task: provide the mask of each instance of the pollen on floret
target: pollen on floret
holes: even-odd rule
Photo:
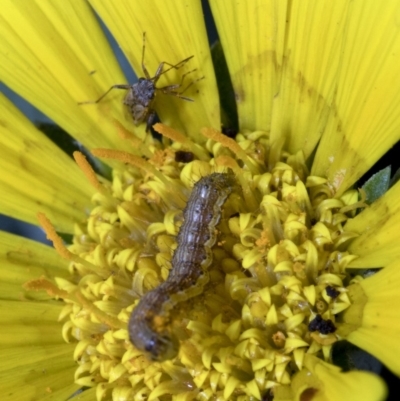
[[[174,399],[191,395],[200,400],[213,398],[240,400],[244,397],[262,397],[277,386],[289,384],[294,374],[303,368],[304,354],[310,354],[329,361],[332,344],[339,340],[340,314],[351,305],[346,288],[350,280],[346,267],[356,256],[346,252],[346,245],[356,234],[345,231],[345,224],[358,208],[365,206],[363,196],[352,190],[336,198],[334,190],[324,177],[310,176],[302,151],[293,155],[283,152],[278,162],[269,168],[270,150],[268,133],[262,131],[238,133],[234,140],[212,129],[203,129],[204,146],[192,142],[181,134],[159,123],[154,128],[168,140],[161,142],[147,138],[146,155],[138,155],[138,143],[123,151],[96,149],[93,154],[113,164],[112,181],[98,180],[83,159],[77,161],[97,192],[92,196],[93,208],[86,221],[77,224],[73,242],[67,249],[61,247],[54,233],[52,239],[60,253],[71,260],[71,279],[57,282],[67,304],[62,313],[65,339],[76,343],[77,383],[96,388],[98,400],[108,394],[115,398],[122,390],[127,398],[139,394],[144,398]],[[215,229],[216,241],[212,251],[208,282],[200,293],[172,310],[171,330],[178,334],[179,351],[174,360],[153,362],[130,342],[127,327],[129,317],[143,295],[158,286],[168,278],[186,203],[196,181],[215,172],[232,173],[237,187],[222,206],[221,218]],[[165,322],[162,318],[155,316],[156,321]]]

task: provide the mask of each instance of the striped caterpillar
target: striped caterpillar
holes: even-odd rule
[[[178,246],[175,251],[171,262],[172,266],[167,280],[154,289],[146,293],[132,312],[128,326],[131,341],[137,349],[147,353],[152,360],[167,360],[176,356],[179,348],[179,340],[172,334],[170,326],[171,321],[170,312],[177,304],[200,294],[209,279],[208,268],[212,261],[212,247],[216,240],[215,228],[220,219],[222,207],[236,185],[235,176],[231,173],[214,173],[199,180],[195,185],[183,213],[184,221],[181,227],[177,238]]]

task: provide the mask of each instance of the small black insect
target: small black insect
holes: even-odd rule
[[[191,152],[184,151],[178,150],[175,154],[175,161],[177,162],[188,163],[194,160],[194,154]]]
[[[145,49],[145,31],[143,35],[142,59],[141,64],[144,77],[140,77],[136,83],[132,84],[117,84],[112,86],[99,98],[95,101],[81,102],[77,104],[93,104],[98,103],[113,89],[121,89],[128,90],[123,103],[128,107],[132,115],[135,125],[138,125],[146,121],[146,131],[149,131],[154,121],[156,114],[154,107],[154,103],[157,91],[160,91],[165,94],[172,95],[187,101],[193,101],[193,99],[181,95],[196,82],[204,78],[203,77],[189,83],[180,93],[178,89],[182,87],[185,77],[189,74],[195,71],[195,69],[188,72],[182,75],[180,83],[157,88],[156,84],[160,77],[172,69],[178,69],[184,66],[188,61],[194,57],[193,55],[185,59],[174,65],[164,61],[160,63],[156,71],[155,75],[151,78],[144,63]],[[164,66],[170,67],[164,70]]]
[[[331,319],[324,320],[320,314],[317,314],[313,320],[309,323],[308,327],[309,331],[313,332],[314,331],[319,331],[320,333],[325,335],[336,331],[336,327]]]
[[[340,294],[341,293],[332,286],[327,286],[326,289],[327,295],[332,298],[334,299],[338,297]]]

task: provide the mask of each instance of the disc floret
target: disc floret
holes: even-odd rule
[[[269,140],[266,132],[240,133],[234,142],[220,133],[202,132],[208,138],[204,150],[188,142],[165,146],[155,141],[148,161],[126,152],[96,150],[94,154],[128,163],[113,170],[113,182],[101,182],[101,191],[92,196],[94,205],[86,224],[77,226],[70,252],[80,258],[71,262],[71,280],[56,281],[66,302],[63,314],[65,340],[78,342],[74,356],[79,365],[75,381],[83,386],[97,386],[98,398],[108,393],[152,399],[187,393],[205,401],[216,394],[226,399],[259,399],[269,389],[290,383],[294,374],[303,368],[305,354],[312,354],[329,362],[331,346],[339,339],[340,314],[351,305],[346,288],[352,280],[345,267],[357,257],[346,252],[346,245],[355,235],[344,230],[345,223],[363,204],[357,191],[351,190],[338,198],[325,178],[310,175],[301,151],[294,155],[284,153],[274,166],[268,168]],[[239,190],[232,193],[224,205],[221,220],[216,229],[216,243],[213,248],[208,282],[201,294],[181,303],[173,312],[172,330],[178,334],[179,352],[175,359],[163,362],[151,361],[130,343],[127,328],[129,317],[143,295],[167,279],[185,204],[195,182],[210,173],[229,171],[235,174]],[[192,153],[191,147],[197,151],[193,161],[186,163],[175,157],[176,152]]]

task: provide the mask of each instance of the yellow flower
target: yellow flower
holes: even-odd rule
[[[1,339],[2,357],[0,387],[8,400],[65,400],[74,395],[78,400],[264,400],[384,400],[387,387],[377,375],[360,371],[344,372],[332,363],[332,349],[339,340],[346,340],[375,356],[399,377],[400,302],[397,234],[400,227],[400,184],[396,184],[369,207],[362,192],[351,187],[398,140],[400,125],[399,23],[400,7],[397,1],[354,0],[316,1],[210,1],[234,89],[239,133],[233,138],[220,133],[221,123],[235,125],[234,115],[224,102],[227,92],[217,90],[226,83],[213,66],[199,1],[45,1],[36,2],[3,0],[0,15],[0,76],[4,83],[32,103],[112,168],[112,176],[96,174],[81,153],[74,153],[76,163],[32,125],[5,97],[1,96],[1,212],[37,225],[37,216],[57,250],[1,232]],[[146,132],[146,123],[134,127],[131,115],[125,115],[118,90],[113,90],[98,104],[77,104],[100,98],[112,85],[126,83],[92,9],[108,26],[135,70],[142,76],[142,36],[146,32],[145,65],[150,74],[164,61],[173,64],[194,56],[161,76],[156,87],[178,84],[186,72],[185,82],[196,81],[183,95],[194,103],[158,91],[154,106],[163,124],[153,127],[161,136],[160,141]],[[177,237],[180,228],[189,221],[198,231],[203,228],[211,239],[202,237],[192,255],[203,249],[204,280],[186,285],[171,261],[173,250],[194,246],[187,237]],[[196,213],[211,214],[212,219],[198,222],[190,205],[181,216],[195,182],[215,172],[237,177],[217,188],[217,202]],[[176,336],[176,354],[154,359],[133,340],[137,334],[149,339],[142,324],[165,341],[164,333]],[[143,306],[139,299],[165,282],[171,284],[166,296]],[[57,232],[74,236],[66,248]],[[143,321],[132,317],[141,304]],[[381,270],[373,275],[361,274],[369,267]],[[189,163],[176,156],[180,153],[195,158]],[[193,264],[182,270],[192,275]]]

